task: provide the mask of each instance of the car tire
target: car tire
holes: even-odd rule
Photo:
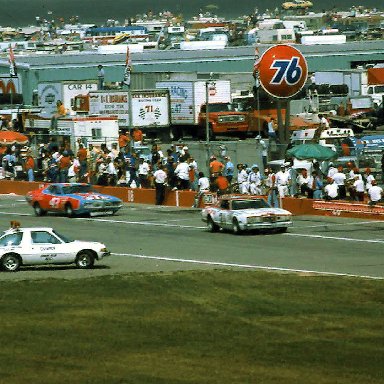
[[[1,259],[1,268],[7,272],[15,272],[19,269],[21,264],[21,260],[19,256],[16,254],[6,254],[8,255],[4,255]]]
[[[207,222],[207,230],[212,233],[215,232],[217,232],[219,230],[219,226],[218,225],[214,223],[213,219],[210,217],[208,217]]]
[[[69,203],[68,202],[65,206],[65,214],[69,217],[73,217],[74,215],[74,211],[71,204]]]
[[[94,259],[94,255],[89,251],[82,251],[77,255],[76,260],[76,266],[81,269],[88,269],[93,267],[95,258]]]
[[[44,216],[47,212],[41,208],[40,204],[36,202],[33,206],[34,210],[36,216]]]
[[[238,235],[242,233],[242,231],[240,227],[237,219],[234,219],[232,223],[232,229],[234,234]]]

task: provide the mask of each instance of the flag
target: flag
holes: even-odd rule
[[[9,54],[10,72],[10,76],[13,77],[17,77],[17,72],[15,58],[13,50],[11,44],[9,47]]]
[[[130,86],[131,79],[130,74],[131,76],[131,60],[129,46],[127,46],[126,58],[124,75],[123,82],[124,85]]]
[[[254,78],[258,77],[259,66],[260,62],[260,55],[259,50],[257,45],[255,48],[254,64],[253,67],[253,76]]]

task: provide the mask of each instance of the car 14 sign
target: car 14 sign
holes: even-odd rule
[[[308,70],[306,61],[303,55],[294,47],[287,45],[277,45],[270,48],[264,52],[258,64],[259,75],[260,83],[266,92],[267,92],[272,96],[278,98],[288,98],[293,96],[299,92],[306,82],[308,74]]]

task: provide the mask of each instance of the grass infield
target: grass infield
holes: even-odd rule
[[[384,383],[384,281],[243,271],[216,270],[150,274],[133,274],[77,280],[55,280],[2,282],[0,292],[1,327],[0,332],[0,384],[115,383],[155,384],[218,383],[222,384],[255,383],[310,383],[323,384]]]

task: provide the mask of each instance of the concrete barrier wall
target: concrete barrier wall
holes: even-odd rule
[[[317,200],[286,197],[282,201],[282,207],[296,215],[311,215],[330,216],[384,220],[384,206],[378,205],[372,207],[365,203],[345,201],[338,201],[328,202],[321,200]],[[144,204],[155,204],[155,189],[134,189],[123,187],[113,187],[93,186],[97,191],[118,197],[125,202]],[[39,188],[45,185],[43,182],[30,182],[20,181],[0,180],[0,194],[14,194],[24,196],[28,192]],[[192,207],[194,202],[195,192],[191,191],[167,191],[166,194],[164,205],[168,206],[185,207]],[[216,194],[209,193],[209,198],[205,199],[201,202],[201,206],[206,202],[216,202]]]

